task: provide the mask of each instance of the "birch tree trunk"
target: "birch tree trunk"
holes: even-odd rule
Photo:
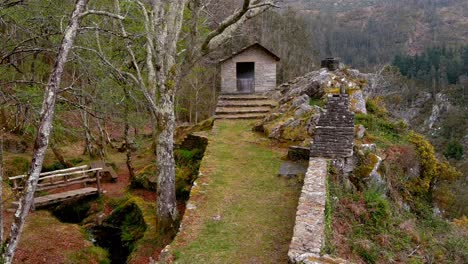
[[[156,111],[157,125],[156,138],[157,142],[156,149],[156,161],[158,177],[157,194],[157,223],[159,231],[164,231],[171,228],[178,216],[176,195],[175,190],[175,163],[173,149],[174,142],[175,118],[174,99],[177,83],[178,68],[176,64],[177,50],[177,44],[183,21],[183,13],[187,0],[163,1],[153,0],[153,10],[156,14],[153,24],[158,25],[157,33],[162,33],[155,36],[158,47],[156,53],[160,56],[157,58],[155,90],[159,92],[158,105]],[[157,21],[164,21],[164,24],[158,24]]]
[[[159,231],[162,232],[172,227],[172,225],[178,216],[175,189],[175,163],[173,150],[174,140],[175,120],[173,99],[172,95],[167,94],[161,96],[158,123],[157,140],[156,151],[157,159],[156,161],[158,173],[157,188],[157,220]]]
[[[124,85],[125,103],[125,120],[124,135],[126,155],[126,162],[127,168],[129,172],[131,183],[135,178],[135,171],[132,162],[132,147],[131,145],[132,143],[130,139],[130,116],[129,118],[130,111],[129,107],[131,98],[128,89]],[[136,129],[135,127],[135,139],[136,137]]]
[[[28,174],[29,175],[26,183],[24,196],[20,198],[18,208],[14,216],[9,238],[7,242],[6,251],[3,256],[5,263],[9,264],[13,261],[14,254],[19,242],[26,218],[34,201],[34,194],[46,151],[48,146],[50,133],[52,128],[52,124],[55,108],[55,104],[58,90],[60,86],[62,76],[69,52],[72,47],[78,30],[80,18],[86,7],[88,0],[78,0],[68,25],[65,32],[57,58],[50,76],[47,85],[40,115],[40,121],[34,146],[32,159]]]
[[[3,137],[4,129],[0,127],[0,245],[3,245],[4,237],[4,230],[3,211],[3,179],[3,170],[4,172],[3,165]]]

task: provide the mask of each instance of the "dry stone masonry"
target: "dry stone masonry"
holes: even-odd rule
[[[338,95],[335,94],[329,95],[326,107],[327,111],[321,115],[316,128],[315,140],[311,146],[310,156],[314,157],[333,158],[331,159],[340,158],[351,157],[353,153],[354,129],[354,113],[349,110],[349,98],[347,94],[342,94]]]
[[[320,116],[316,128],[315,140],[311,146],[310,153],[309,167],[306,173],[296,215],[296,220],[293,236],[288,253],[288,256],[291,263],[315,264],[326,263],[348,263],[347,261],[330,257],[326,255],[322,255],[321,249],[324,241],[326,190],[326,181],[328,170],[327,159],[345,159],[352,156],[353,152],[354,130],[354,113],[349,110],[349,96],[343,93],[338,95],[329,95],[325,113]]]
[[[310,257],[316,257],[320,256],[320,252],[324,236],[324,214],[326,191],[325,183],[327,172],[327,160],[319,158],[310,158],[308,170],[307,170],[296,214],[296,223],[294,228],[294,232],[289,251],[288,256],[293,263],[298,263],[305,262]]]

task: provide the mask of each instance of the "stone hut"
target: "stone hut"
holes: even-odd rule
[[[277,75],[276,70],[280,58],[268,49],[258,43],[254,43],[231,55],[231,56],[220,61],[221,73],[221,93],[225,94],[236,93],[259,93],[271,90],[276,87],[276,79]]]

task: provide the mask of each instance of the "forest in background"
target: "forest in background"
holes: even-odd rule
[[[340,57],[345,64],[364,71],[377,72],[386,64],[392,64],[399,68],[402,74],[401,78],[395,81],[394,89],[400,89],[401,83],[409,87],[400,102],[413,102],[419,91],[428,91],[434,95],[446,91],[453,103],[463,108],[466,91],[467,58],[466,45],[468,33],[465,26],[468,20],[461,12],[467,9],[465,1],[454,0],[408,1],[397,0],[387,1],[339,1],[332,5],[327,1],[286,1],[282,3],[283,8],[267,11],[250,20],[232,36],[232,41],[224,43],[222,49],[213,52],[199,61],[183,74],[177,94],[175,104],[178,123],[196,123],[211,116],[215,107],[219,83],[218,60],[254,42],[260,42],[279,55],[282,59],[278,72],[278,83],[285,82],[318,68],[320,59],[329,56]],[[112,122],[126,123],[135,128],[148,128],[146,106],[140,102],[144,95],[123,83],[96,55],[96,51],[114,64],[132,66],[119,35],[115,33],[116,22],[110,18],[101,17],[88,20],[88,25],[81,30],[78,42],[72,53],[72,63],[64,78],[67,84],[60,96],[59,113],[54,125],[54,141],[85,136],[88,151],[97,154],[110,138],[108,117],[113,115]],[[8,130],[24,135],[34,135],[41,100],[42,88],[53,62],[54,48],[58,45],[64,25],[64,14],[71,9],[71,2],[40,1],[28,3],[28,13],[20,8],[4,8],[13,1],[3,1],[0,25],[3,40],[0,45],[1,59],[0,68],[3,106],[0,111],[0,120],[8,126]],[[198,27],[202,34],[220,23],[241,1],[226,1],[212,2]],[[136,43],[144,44],[143,29],[131,20],[137,20],[136,9],[129,8],[126,12],[131,19],[127,21],[131,35]],[[443,152],[448,143],[466,148],[462,134],[445,136],[442,143],[437,144],[439,152]],[[466,123],[466,115],[457,110],[445,124]],[[105,1],[91,2],[92,8],[99,8],[110,4]],[[190,28],[188,24],[183,26],[184,34],[188,34]],[[180,42],[179,50],[184,50],[184,42]],[[70,129],[78,124],[82,129]],[[138,135],[139,129],[129,129]],[[93,126],[99,131],[91,131]]]
[[[267,11],[247,21],[244,26],[236,30],[229,41],[222,44],[220,48],[194,60],[196,53],[191,47],[196,46],[234,10],[242,1],[213,1],[198,18],[190,7],[185,10],[180,40],[177,44],[177,63],[182,66],[174,103],[177,124],[197,123],[211,116],[216,104],[219,84],[218,61],[252,42],[260,42],[282,58],[278,81],[286,82],[317,68],[321,58],[329,56],[341,57],[343,62],[351,67],[380,74],[385,80],[384,90],[372,95],[385,97],[390,114],[403,118],[391,110],[396,107],[400,113],[412,107],[420,98],[430,94],[422,114],[406,121],[430,137],[439,152],[463,169],[466,138],[466,33],[463,27],[456,26],[467,22],[457,11],[466,9],[464,1],[360,1],[359,8],[350,8],[352,1],[339,1],[337,6],[320,0],[317,9],[296,9],[306,1],[292,3],[291,7]],[[127,31],[123,33],[118,21],[108,16],[88,16],[84,20],[63,75],[63,84],[60,88],[50,147],[59,161],[67,163],[60,154],[60,146],[73,141],[84,141],[83,153],[100,159],[107,155],[106,150],[124,142],[127,149],[140,137],[149,136],[155,124],[144,94],[118,72],[137,73],[140,66],[145,72],[148,68],[144,50],[138,48],[132,56],[127,50],[129,43],[134,47],[144,47],[147,41],[139,7],[128,1],[122,1],[122,13],[126,17],[124,25]],[[0,122],[10,134],[32,143],[37,131],[43,94],[70,14],[73,8],[73,1],[35,1],[9,6],[16,1],[0,1],[0,30],[1,34],[0,55]],[[425,123],[438,94],[446,95],[452,107],[439,119],[435,129],[429,128]],[[113,1],[91,1],[89,9],[114,12]],[[465,183],[463,178],[456,187],[463,191]]]
[[[466,10],[466,2],[457,0],[435,1],[337,1],[338,5],[330,5],[328,1],[293,1],[285,0],[280,10],[268,11],[252,19],[227,42],[220,51],[216,51],[193,67],[191,71],[185,74],[177,98],[177,116],[179,121],[194,123],[205,119],[213,113],[217,96],[219,80],[217,72],[217,63],[220,59],[256,41],[268,47],[282,58],[278,79],[279,83],[288,81],[319,67],[320,59],[329,56],[340,57],[344,63],[358,69],[373,72],[379,67],[398,60],[402,56],[412,56],[423,53],[426,48],[446,47],[448,49],[462,50],[468,38],[467,28],[456,25],[468,23],[468,19],[455,11]],[[62,15],[67,5],[48,2],[44,4],[39,1],[30,9],[34,12],[25,16],[18,16],[11,12],[2,15],[2,27],[5,33],[7,25],[16,25],[15,38],[8,38],[2,42],[2,64],[14,68],[18,65],[13,77],[10,71],[4,75],[6,80],[15,78],[24,73],[18,66],[26,66],[8,62],[24,53],[14,46],[19,41],[24,41],[33,32],[42,37],[32,39],[22,45],[36,43],[35,50],[29,51],[26,60],[30,70],[23,79],[32,81],[26,85],[30,93],[34,93],[34,83],[41,74],[47,73],[47,58],[53,45],[57,45],[57,34],[63,21]],[[95,56],[91,52],[77,48],[74,54],[78,56],[74,67],[82,74],[86,73],[89,87],[98,88],[88,95],[95,101],[112,98],[105,96],[106,91],[99,91],[99,87],[119,86],[113,78],[107,74],[108,70],[99,66],[99,59],[93,58],[96,62],[85,66],[81,65],[87,58]],[[204,21],[207,30],[219,23],[221,19],[230,13],[242,1],[218,1],[210,6],[210,19]],[[101,38],[109,36],[109,45],[102,43],[100,48],[105,52],[121,49],[109,28],[102,27],[109,32],[101,31]],[[95,33],[88,32],[89,37],[81,40],[79,46],[97,48]],[[463,74],[463,68],[453,71],[453,63],[446,70],[451,82]],[[416,89],[425,89],[432,78],[429,71],[424,77],[427,81]],[[19,116],[17,126],[20,131],[26,122]],[[58,15],[43,18],[37,16],[44,12]],[[17,96],[18,104],[24,105],[25,97]],[[133,35],[141,34],[142,29],[134,28]],[[420,25],[424,25],[424,29],[416,36]],[[460,57],[457,61],[462,64],[466,57]],[[114,90],[111,97],[120,97]],[[141,107],[134,103],[132,107],[139,108],[141,113]],[[116,23],[108,20],[110,26]],[[28,108],[22,112],[34,111]],[[20,87],[20,83],[15,83],[15,87]],[[86,31],[92,31],[91,25]],[[135,99],[140,95],[134,93]]]

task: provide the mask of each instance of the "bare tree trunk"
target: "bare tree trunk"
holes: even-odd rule
[[[101,160],[104,160],[104,158],[106,155],[105,147],[106,145],[105,135],[104,131],[103,126],[100,119],[97,119],[97,125],[100,133],[99,135],[99,139],[97,144],[98,148],[98,152]]]
[[[3,137],[4,129],[0,127],[0,245],[3,245],[4,237],[4,232],[3,213],[3,179],[3,151]]]
[[[15,214],[11,228],[9,237],[4,255],[4,261],[8,264],[12,263],[15,251],[19,242],[26,218],[34,201],[34,193],[36,188],[46,151],[48,146],[49,140],[55,108],[55,104],[58,90],[60,86],[61,80],[68,54],[72,47],[78,30],[80,17],[86,7],[88,0],[78,0],[68,25],[66,29],[56,61],[48,81],[46,89],[40,117],[40,121],[33,151],[33,156],[28,174],[28,178],[26,183],[24,196],[20,198],[18,208]]]
[[[157,70],[156,74],[157,80],[155,90],[159,91],[158,105],[155,111],[157,119],[157,130],[155,134],[157,142],[156,149],[156,161],[158,177],[157,196],[157,223],[159,231],[163,231],[172,228],[174,223],[178,216],[175,189],[175,163],[173,150],[174,140],[175,120],[174,97],[177,85],[177,80],[178,68],[176,64],[177,50],[177,44],[183,21],[183,13],[187,0],[163,1],[152,0],[153,9],[158,14],[155,18],[155,24],[158,25],[158,32],[163,33],[155,36],[158,47],[157,55],[161,56],[157,59]],[[160,19],[166,22],[166,26],[159,25]]]
[[[169,95],[163,95],[160,101],[160,113],[158,121],[157,142],[156,149],[158,177],[157,186],[157,215],[158,227],[161,232],[170,228],[178,216],[175,189],[175,163],[173,149],[174,141],[175,119],[173,106],[173,96]]]
[[[126,154],[126,163],[129,173],[131,182],[135,179],[135,175],[134,168],[132,162],[132,150],[130,136],[129,111],[130,113],[129,107],[131,96],[130,98],[129,92],[125,86],[124,91],[126,99],[125,104],[125,124],[124,135]]]
[[[195,124],[198,124],[198,113],[199,97],[199,87],[196,88],[195,97]]]
[[[93,144],[93,139],[89,125],[89,120],[87,114],[85,110],[81,110],[82,123],[83,125],[85,137],[85,145],[83,153],[84,155],[87,154],[91,157],[95,156],[95,152]]]
[[[125,139],[126,157],[126,164],[129,172],[130,178],[131,182],[132,181],[135,179],[135,175],[134,168],[132,162],[132,150],[129,132],[130,128],[128,121],[126,121],[125,126],[124,135]]]

